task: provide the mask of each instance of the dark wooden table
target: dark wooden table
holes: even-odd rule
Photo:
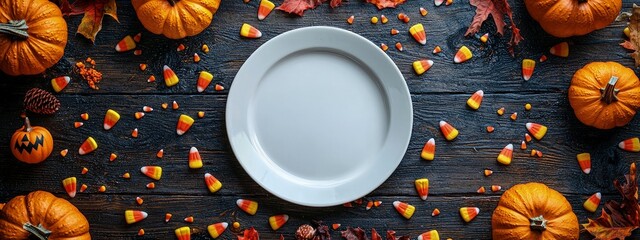
[[[574,71],[591,61],[615,61],[632,68],[633,62],[618,44],[622,41],[624,23],[617,23],[587,36],[559,39],[546,34],[528,15],[522,1],[509,1],[524,39],[512,58],[506,50],[506,38],[496,37],[493,20],[484,24],[480,33],[489,32],[492,38],[487,46],[476,39],[463,37],[475,10],[467,1],[456,1],[450,6],[434,7],[430,1],[409,1],[398,8],[379,11],[373,5],[353,0],[336,9],[323,5],[299,18],[275,10],[264,22],[256,20],[257,0],[247,4],[235,0],[223,2],[211,26],[200,35],[180,40],[171,40],[144,31],[128,1],[118,1],[119,24],[107,17],[94,45],[75,33],[81,17],[68,17],[69,39],[64,58],[43,76],[13,78],[2,75],[0,89],[3,100],[0,106],[0,202],[37,189],[47,190],[69,200],[87,216],[94,239],[134,239],[140,227],[146,230],[145,239],[173,239],[176,227],[191,226],[194,239],[208,239],[207,225],[219,221],[240,222],[243,227],[256,226],[263,239],[276,239],[281,234],[292,240],[297,226],[316,220],[363,228],[369,232],[372,227],[381,232],[391,229],[414,238],[426,230],[437,229],[443,239],[491,239],[491,216],[501,193],[476,194],[479,186],[501,185],[504,190],[515,184],[533,181],[542,182],[566,195],[581,223],[600,214],[587,212],[581,205],[594,192],[603,192],[603,201],[620,198],[611,181],[628,171],[629,164],[640,159],[639,154],[622,151],[615,146],[623,139],[640,135],[639,117],[624,127],[603,131],[582,125],[575,117],[567,99],[567,90]],[[243,170],[232,152],[226,135],[224,113],[228,90],[238,69],[254,50],[276,35],[300,27],[318,25],[336,26],[358,33],[377,44],[385,43],[391,47],[387,53],[402,71],[412,95],[414,114],[413,134],[406,154],[399,167],[385,183],[364,198],[368,200],[382,200],[383,206],[366,211],[364,206],[315,208],[294,205],[275,197],[257,185]],[[57,75],[72,75],[72,84],[57,95],[63,106],[55,116],[30,115],[33,124],[48,127],[55,139],[54,154],[46,161],[37,165],[22,164],[13,158],[8,145],[11,134],[20,127],[23,95],[29,88],[38,87],[52,91],[49,80]],[[542,141],[532,140],[527,151],[515,150],[513,164],[501,167],[494,159],[508,142],[518,146],[526,131],[525,122],[544,123],[550,130]],[[92,90],[72,72],[72,64],[88,57],[93,58],[104,77],[99,90]],[[427,30],[428,44],[420,46],[406,33],[410,25],[398,21],[395,17],[400,11],[409,14],[413,23],[422,22]],[[141,56],[114,52],[114,46],[122,38],[142,31]],[[209,70],[227,90],[197,93],[195,81],[200,70]],[[180,114],[196,115],[203,110],[207,115],[196,122],[188,133],[182,136],[175,135],[175,123]],[[533,78],[527,82],[521,79],[520,68],[522,58],[538,59],[543,53],[550,57],[548,61],[537,65]],[[152,191],[144,187],[151,180],[139,173],[139,168],[145,165],[158,165],[164,168],[163,177]],[[71,176],[90,187],[70,200],[61,185],[61,180]],[[453,142],[446,142],[437,128],[440,120],[447,120],[460,130],[460,136]],[[391,207],[394,200],[405,201],[418,207],[413,219],[405,220]],[[239,198],[255,199],[260,205],[257,215],[251,217],[237,209],[235,202]],[[412,181],[423,176],[431,180],[430,195],[427,201],[419,200]],[[263,37],[257,40],[241,39],[238,33],[243,21],[262,29]],[[422,161],[419,156],[422,146],[432,136],[438,141],[435,161]],[[192,171],[187,166],[188,150],[197,146],[206,164],[203,169]],[[148,219],[133,225],[126,225],[123,215],[125,209],[139,209],[149,212]],[[421,77],[414,74],[410,64],[421,57],[435,60],[435,66]],[[171,66],[182,81],[170,89],[163,85],[161,69],[164,64]],[[106,109],[117,110],[123,118],[111,131],[103,131],[102,122]],[[203,182],[204,172],[212,173],[225,184],[219,192],[210,195]],[[579,152],[591,152],[594,169],[589,175],[582,173],[575,158]],[[571,55],[566,59],[548,55],[548,49],[563,40],[571,44]],[[266,221],[269,216],[286,212],[292,219],[281,229],[273,232]],[[458,214],[458,207],[477,206],[482,210],[475,220],[465,225]],[[453,64],[453,54],[462,45],[470,46],[475,56],[470,62]],[[465,104],[467,98],[478,89],[484,90],[485,98],[479,111],[469,110]],[[95,153],[79,157],[77,149],[88,136],[94,137],[100,145]],[[138,121],[132,116],[146,104],[156,109]],[[381,14],[389,16],[389,23],[372,25],[368,19]],[[85,111],[91,118],[77,130],[73,126]],[[179,102],[179,110],[162,110],[160,104]],[[543,158],[529,157],[530,148],[544,152]],[[407,49],[401,53],[392,47],[398,40]],[[417,11],[422,6],[429,10],[428,16],[422,18]],[[356,16],[355,24],[349,26],[345,21],[351,14]],[[439,44],[444,52],[437,56],[430,53]],[[439,217],[430,217],[434,207],[443,211]],[[212,51],[205,55],[199,48],[206,43]],[[164,159],[154,157],[159,148],[165,150]],[[624,0],[623,10],[629,11],[633,1]],[[225,231],[222,239],[235,239],[231,231]],[[163,220],[167,211],[174,215],[168,224]],[[145,81],[152,74],[159,78],[154,84]],[[402,34],[390,36],[390,28],[398,28]],[[497,116],[496,109],[506,107],[505,116]],[[495,133],[485,132],[486,125],[495,125]],[[482,173],[486,167],[495,173],[487,178]],[[189,224],[181,220],[193,215],[196,222]],[[193,53],[198,53],[203,61],[194,64]],[[139,128],[139,138],[131,138],[133,128]],[[188,47],[182,53],[175,50],[180,43]],[[139,71],[140,62],[150,65],[146,71]],[[511,112],[518,112],[517,122],[509,119]],[[133,176],[128,181],[120,176],[128,171]],[[119,156],[114,162],[107,160],[112,152]],[[145,199],[140,207],[135,201],[137,195]],[[106,193],[97,193],[100,185],[108,187]],[[533,105],[532,111],[524,111],[525,102]],[[69,148],[69,154],[63,158],[58,152]],[[89,169],[88,175],[80,175],[83,166]],[[339,239],[340,233],[333,230],[332,237]],[[589,234],[581,233],[582,239],[590,239]]]

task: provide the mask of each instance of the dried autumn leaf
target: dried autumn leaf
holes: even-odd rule
[[[410,240],[410,237],[408,236],[396,237],[396,232],[393,230],[388,230],[387,233],[387,240]]]
[[[259,235],[257,231],[254,227],[250,227],[250,228],[244,230],[243,235],[241,236],[237,236],[238,238],[238,240],[259,240]]]
[[[286,0],[279,6],[276,9],[292,14],[295,14],[299,16],[303,16],[305,10],[313,9],[327,1],[328,0]],[[407,0],[365,0],[369,3],[376,5],[378,9],[389,8],[394,8],[401,4]],[[331,0],[329,5],[333,8],[337,7],[341,5],[343,0]]]
[[[504,29],[506,25],[504,19],[504,15],[508,16],[510,20],[510,26],[512,33],[509,45],[509,51],[513,56],[513,47],[519,43],[524,38],[520,35],[520,31],[514,23],[512,10],[506,0],[470,0],[470,5],[471,5],[476,7],[476,13],[468,29],[465,34],[465,36],[473,35],[479,31],[483,22],[491,15],[496,25],[497,31],[500,35],[504,35]]]
[[[102,22],[104,15],[111,16],[114,20],[118,21],[116,10],[116,5],[115,0],[97,0],[89,4],[84,8],[85,14],[78,28],[77,32],[93,42],[95,42],[96,34],[101,30],[102,26]]]
[[[629,18],[629,25],[628,25],[630,32],[630,40],[622,43],[620,45],[625,48],[629,50],[634,51],[630,55],[635,61],[635,65],[636,67],[640,66],[640,50],[639,52],[640,46],[640,6],[635,5],[634,3],[631,16]]]
[[[371,231],[371,240],[382,240],[381,236],[380,236],[374,228],[372,228]]]
[[[365,232],[360,228],[359,227],[357,228],[348,227],[347,230],[341,231],[341,235],[344,239],[349,240],[368,240],[368,239]]]
[[[376,5],[378,9],[391,8],[395,8],[399,5],[405,2],[407,0],[365,0],[369,3]]]
[[[325,225],[320,221],[316,221],[312,224],[316,231],[313,240],[331,240],[331,235],[329,231],[329,227],[326,225]]]

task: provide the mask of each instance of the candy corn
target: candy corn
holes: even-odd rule
[[[434,138],[430,138],[425,144],[422,150],[421,154],[421,158],[425,159],[426,160],[433,160],[435,156],[435,142]]]
[[[517,112],[514,112],[510,117],[510,118],[512,121],[516,121],[517,120],[517,116],[518,116]]]
[[[166,213],[165,216],[165,223],[169,222],[172,217],[172,214],[170,213]]]
[[[509,165],[511,163],[513,151],[513,145],[511,144],[507,144],[509,145],[505,146],[498,156],[497,159],[498,162],[505,165]]]
[[[399,42],[398,41],[395,45],[396,49],[401,52],[405,50],[404,49],[401,43]]]
[[[120,117],[120,115],[115,111],[111,109],[108,109],[105,115],[103,126],[105,130],[109,130],[119,121]]]
[[[137,128],[136,128],[132,131],[131,135],[133,138],[137,138],[138,137],[138,133],[139,133]]]
[[[198,63],[201,59],[197,53],[194,53],[193,61],[196,63]]]
[[[202,92],[208,87],[212,80],[213,79],[213,75],[210,73],[206,71],[201,71],[198,78],[197,83],[197,90],[198,92]],[[261,0],[264,1],[269,1],[267,0]]]
[[[525,133],[524,138],[525,136],[525,141],[528,142],[529,142],[533,139],[532,138],[528,133]]]
[[[458,135],[459,134],[458,130],[448,123],[444,121],[440,121],[439,124],[440,129],[443,135],[447,140],[451,141],[455,139]]]
[[[142,205],[144,201],[141,197],[136,197],[136,202],[138,205]]]
[[[181,227],[179,228],[174,231],[176,236],[178,240],[190,240],[191,235],[191,231],[189,227],[185,226],[186,227]]]
[[[431,216],[434,217],[440,215],[440,210],[437,208],[435,208],[432,212]]]
[[[115,47],[115,50],[118,52],[123,52],[131,50],[136,48],[136,43],[132,37],[128,35],[127,35],[120,41],[118,43]]]
[[[77,185],[77,181],[76,177],[69,177],[61,181],[63,185],[63,186],[68,195],[72,198],[74,198],[76,194]]]
[[[184,218],[184,221],[188,223],[192,223],[194,222],[194,218],[193,216],[189,216],[189,217]]]
[[[201,49],[204,53],[208,53],[210,50],[208,46],[209,45],[203,44],[201,48]]]
[[[475,110],[477,110],[480,106],[481,105],[484,93],[482,90],[477,90],[467,101],[467,105],[471,108]]]
[[[61,76],[59,77],[53,78],[51,81],[52,86],[55,92],[59,92],[63,90],[68,84],[70,81],[70,77],[66,76]]]
[[[141,228],[141,230],[140,228],[137,234],[139,236],[144,236],[145,234],[145,230]]]
[[[459,211],[462,218],[465,222],[469,222],[475,218],[479,213],[480,209],[476,207],[461,207]]]
[[[523,59],[522,64],[522,75],[524,80],[527,81],[530,79],[533,73],[535,66],[536,62],[534,60],[530,59]]]
[[[200,118],[204,118],[205,114],[205,112],[204,111],[200,111],[197,113],[199,119]]]
[[[173,101],[172,105],[172,109],[175,110],[179,109],[179,106],[177,102],[175,101]]]
[[[388,46],[386,44],[382,43],[381,42],[380,46],[382,50],[386,52],[388,50]]]
[[[185,44],[179,44],[177,48],[176,47],[176,51],[180,52],[185,50],[187,48],[183,45]]]
[[[462,46],[455,55],[454,58],[454,63],[461,63],[466,61],[472,58],[472,52],[466,46]]]
[[[393,35],[397,35],[399,32],[397,29],[393,28],[390,30],[390,34]]]
[[[83,167],[81,171],[82,176],[83,175],[87,174],[89,170],[87,169],[89,168]]]
[[[486,191],[485,187],[483,186],[481,186],[481,188],[480,186],[476,192],[480,194],[484,194]]]
[[[539,59],[540,64],[541,63],[546,61],[547,60],[547,56],[543,54],[543,56],[542,54],[540,58]]]
[[[135,114],[134,112],[134,117],[139,120],[140,119],[143,117],[144,117],[145,113],[143,112],[136,112]]]
[[[133,54],[136,56],[138,56],[142,54],[142,50],[138,49],[136,50],[134,50]]]
[[[448,6],[452,4],[453,2],[453,0],[446,0],[445,5]]]
[[[168,87],[174,86],[174,85],[178,84],[179,80],[177,76],[172,70],[171,68],[170,68],[166,65],[164,65],[163,68],[163,73],[165,84]]]
[[[529,132],[534,137],[538,140],[542,139],[545,135],[547,131],[547,127],[543,125],[537,123],[533,123],[529,122],[531,123],[526,123],[526,127]]]
[[[163,158],[164,151],[165,150],[161,149],[157,152],[156,157],[159,158]]]
[[[222,84],[218,83],[216,83],[214,87],[214,90],[217,91],[222,91],[224,90],[224,86]]]
[[[221,189],[222,185],[222,183],[212,175],[209,173],[205,173],[204,177],[205,183],[208,189],[211,193],[214,193]]]
[[[216,238],[217,238],[227,229],[228,225],[228,223],[226,222],[218,222],[220,223],[215,223],[208,226],[207,229],[211,237],[215,239]]]
[[[479,40],[483,43],[487,43],[489,39],[489,35],[490,34],[486,33],[480,37]]]
[[[271,12],[274,8],[275,6],[271,1],[267,0],[261,0],[260,3],[257,14],[259,20],[264,20]]]
[[[402,21],[408,17],[407,15],[403,13],[399,13],[397,16],[398,20],[401,20]]]
[[[78,128],[82,126],[83,126],[84,123],[82,122],[74,122],[74,128]]]
[[[554,46],[550,49],[550,53],[553,55],[561,57],[568,57],[569,53],[569,46],[567,42],[562,42]]]
[[[527,148],[526,142],[524,140],[521,142],[521,146],[520,149],[522,150],[526,150]]]
[[[99,147],[98,146],[97,142],[91,137],[88,137],[79,148],[79,153],[80,155],[84,155],[92,152]]]
[[[137,43],[139,43],[141,39],[141,35],[143,34],[140,33],[136,34],[133,38],[133,40]]]
[[[435,7],[436,6],[440,6],[443,2],[444,4],[444,0],[434,0]]]
[[[374,200],[374,205],[375,207],[379,207],[382,203],[382,201],[376,200],[375,202]]]
[[[423,60],[414,61],[413,64],[413,68],[417,75],[421,75],[431,68],[431,66],[435,63],[431,60],[421,59]]]
[[[591,158],[589,153],[579,153],[581,154],[577,154],[577,159],[580,167],[585,174],[589,174],[591,170]]]
[[[189,152],[188,162],[189,164],[189,168],[194,169],[202,168],[203,164],[201,157],[197,149],[198,148],[192,147],[191,148]]]
[[[418,193],[418,194],[422,200],[426,200],[428,196],[429,188],[429,180],[426,178],[423,178],[415,180],[415,187]]]
[[[332,224],[332,229],[335,230],[339,229],[341,225],[342,224],[337,223],[333,223],[335,224]]]
[[[114,153],[111,153],[109,159],[109,161],[114,161],[117,157],[118,156]]]
[[[148,65],[143,63],[144,64],[139,64],[139,68],[141,71],[145,71],[147,69]]]
[[[60,155],[63,157],[67,157],[66,156],[68,153],[68,149],[64,149],[60,151]]]
[[[385,24],[388,22],[388,18],[384,15],[381,15],[381,21],[384,25]]]
[[[485,169],[484,171],[484,175],[488,177],[489,176],[493,174],[493,171],[489,169]]]
[[[260,38],[262,35],[262,33],[256,28],[246,23],[242,23],[244,24],[241,26],[240,34],[242,37],[249,38]]]
[[[497,192],[501,190],[502,188],[501,186],[497,185],[492,185],[491,187],[491,191],[493,192]]]
[[[373,201],[368,201],[365,208],[366,210],[370,210],[373,206]]]
[[[82,184],[79,191],[79,192],[83,193],[81,192],[87,191],[85,190],[89,187],[85,184]]]
[[[181,114],[178,121],[176,131],[178,135],[182,135],[187,132],[194,122],[194,119],[189,116],[182,114]]]
[[[399,201],[395,201],[394,200],[393,205],[397,211],[399,213],[404,217],[407,219],[410,219],[414,213],[415,211],[415,207],[406,203]]]
[[[270,216],[268,220],[271,227],[274,231],[279,229],[280,228],[289,220],[289,216],[286,214],[282,214],[280,215]]]
[[[409,32],[416,41],[421,44],[424,45],[426,44],[426,33],[424,28],[421,22],[410,27]]]
[[[106,192],[106,186],[103,185],[99,187],[98,192],[102,193]]]
[[[154,189],[155,187],[155,183],[153,182],[149,183],[146,185],[147,190],[148,189]]]
[[[417,239],[418,240],[440,240],[439,235],[439,233],[435,230],[430,230],[432,231],[425,232],[419,235]]]
[[[149,112],[153,111],[153,108],[148,106],[143,106],[142,110],[144,111],[142,112]]]
[[[591,196],[583,203],[583,207],[588,211],[591,212],[595,212],[600,203],[601,199],[601,194],[599,191]]]
[[[238,199],[236,202],[237,206],[242,210],[248,214],[250,215],[254,215],[256,212],[258,208],[258,203],[254,201],[243,199]]]
[[[351,24],[349,25],[353,24],[354,20],[354,16],[353,15],[351,16],[346,20],[348,24]]]
[[[160,179],[162,175],[162,168],[158,166],[145,166],[141,167],[141,172],[145,175],[155,180],[160,180]]]
[[[82,120],[83,120],[87,121],[89,118],[89,114],[87,113],[82,113],[80,116]]]
[[[154,75],[151,75],[147,80],[148,84],[149,83],[155,82],[156,79]]]
[[[121,176],[125,179],[130,179],[130,173],[126,172]]]
[[[488,133],[491,133],[496,129],[492,126],[488,126],[487,125],[486,130]]]
[[[640,139],[637,137],[633,137],[635,138],[630,138],[623,141],[618,144],[619,148],[620,148],[627,151],[634,152],[640,152]]]
[[[420,6],[419,11],[422,16],[426,16],[428,13],[428,12],[425,8],[421,7]]]
[[[502,116],[504,114],[505,110],[505,108],[503,107],[501,108],[496,111],[499,116]]]
[[[148,214],[146,212],[137,210],[125,210],[125,219],[127,223],[128,224],[132,224],[138,222],[139,222],[144,219],[147,218]]]
[[[432,52],[434,54],[436,54],[442,52],[442,50],[440,46],[435,46]]]

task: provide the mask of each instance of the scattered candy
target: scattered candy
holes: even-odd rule
[[[184,218],[184,221],[188,223],[192,223],[194,222],[194,218],[193,216],[189,216],[189,217]]]
[[[98,146],[97,142],[91,137],[88,137],[79,148],[79,153],[80,155],[84,155],[92,152],[99,147]]]
[[[111,153],[109,159],[109,161],[113,161],[116,160],[117,156],[115,153]]]
[[[341,225],[342,224],[337,223],[333,223],[335,224],[332,224],[332,229],[335,230],[339,229]]]
[[[144,166],[140,169],[143,174],[155,180],[160,180],[160,179],[162,175],[162,168],[158,166]]]
[[[257,16],[259,20],[263,20],[271,13],[275,6],[271,1],[267,0],[261,0],[260,3],[257,14]]]
[[[372,24],[377,24],[379,20],[378,17],[374,16],[373,16],[370,21]]]
[[[192,147],[191,148],[189,152],[188,162],[189,168],[193,169],[197,169],[202,168],[203,164],[202,159],[197,149],[198,148]]]
[[[136,50],[134,50],[133,54],[136,56],[138,56],[142,54],[142,50],[138,49]]]
[[[102,193],[106,192],[106,186],[103,185],[99,187],[98,192]]]
[[[175,101],[173,101],[172,105],[172,109],[175,110],[179,109],[179,106],[177,102]]]
[[[393,35],[397,35],[399,32],[397,29],[393,28],[390,30],[390,34]]]
[[[209,173],[205,173],[204,177],[205,183],[208,189],[211,193],[214,193],[221,189],[222,185],[222,183],[212,175]]]
[[[532,109],[532,105],[530,103],[526,103],[525,106],[525,110],[528,111]]]
[[[284,214],[280,215],[270,216],[268,220],[271,227],[274,231],[279,229],[280,228],[289,220],[289,216],[286,214]]]
[[[83,167],[81,171],[81,174],[84,175],[88,173],[88,168],[84,167]]]
[[[241,26],[240,34],[242,37],[249,38],[260,38],[262,35],[262,33],[256,28],[246,23],[243,23],[242,28]]]
[[[179,80],[177,76],[171,68],[170,68],[166,65],[164,65],[163,68],[163,73],[165,84],[168,87],[174,86],[174,85],[178,84]]]
[[[542,54],[540,58],[539,59],[540,64],[541,63],[546,61],[547,60],[547,56],[543,54],[543,56]]]
[[[365,208],[366,210],[370,210],[373,206],[373,201],[368,201]]]
[[[442,52],[442,50],[440,46],[435,46],[432,52],[434,54],[436,54]]]
[[[496,129],[492,126],[488,126],[487,125],[486,130],[488,133],[491,133]]]
[[[445,5],[448,6],[452,4],[453,2],[453,0],[446,0]]]
[[[626,151],[635,152],[640,152],[640,139],[637,137],[633,137],[635,138],[630,138],[623,141],[618,144],[618,147]]]
[[[374,202],[374,207],[379,207],[382,203],[382,201],[377,200],[375,201]]]
[[[141,228],[141,230],[140,228],[137,235],[140,236],[144,236],[145,232],[144,229]]]
[[[82,184],[79,191],[79,192],[83,193],[81,192],[87,191],[85,190],[89,187],[85,184]]]
[[[422,16],[426,16],[428,13],[428,12],[425,8],[421,7],[419,9],[420,13]]]
[[[440,215],[440,210],[437,208],[436,208],[432,211],[431,216],[434,217]]]
[[[426,178],[423,178],[415,180],[415,187],[418,193],[418,194],[422,200],[426,200],[428,196],[429,188],[429,180]]]
[[[393,205],[397,211],[399,213],[404,217],[407,219],[410,219],[414,213],[415,211],[415,207],[406,203],[399,201],[395,201],[394,200]]]
[[[511,163],[513,151],[513,145],[511,144],[507,144],[509,145],[505,146],[498,156],[497,159],[498,162],[505,165],[509,165]]]
[[[529,132],[534,137],[538,140],[542,139],[545,135],[547,131],[547,127],[543,125],[537,123],[533,123],[529,122],[531,123],[526,123],[526,127]]]
[[[397,16],[398,20],[405,21],[403,20],[409,17],[407,15],[403,13],[399,13]]]
[[[168,108],[168,104],[166,103],[162,103],[161,106],[163,109],[167,109]]]
[[[138,205],[142,205],[144,201],[141,197],[136,197],[136,202]]]
[[[199,111],[197,114],[198,118],[204,118],[205,114],[205,112],[203,111]]]
[[[242,210],[248,214],[251,215],[255,215],[256,212],[258,208],[258,203],[254,201],[243,199],[238,199],[236,202],[237,206]]]
[[[480,106],[481,105],[484,93],[482,90],[478,90],[466,101],[468,102],[466,102],[469,107],[475,110],[477,110]]]
[[[103,126],[105,130],[109,130],[119,121],[120,117],[119,113],[111,109],[108,109],[105,115],[104,120]]]
[[[414,39],[419,43],[423,45],[427,44],[426,43],[426,33],[424,29],[424,26],[420,23],[419,23],[410,27],[409,32]]]
[[[406,16],[402,19],[402,22],[406,23],[410,22],[410,17],[408,15],[404,15]]]
[[[457,137],[459,133],[458,130],[448,123],[444,121],[440,121],[439,124],[440,129],[443,135],[448,141],[452,141],[453,140]]]
[[[194,122],[194,119],[189,116],[182,114],[181,114],[178,121],[176,131],[178,135],[182,135],[188,131]]]
[[[130,173],[126,172],[121,176],[125,179],[130,179]]]
[[[388,50],[388,46],[386,44],[382,43],[381,42],[380,46],[382,50],[386,52]]]
[[[140,42],[142,33],[140,33],[136,34],[133,38],[133,40],[137,43],[139,43]]]
[[[418,240],[440,240],[439,233],[435,230],[430,230],[432,231],[425,232],[419,235],[417,239]]]
[[[208,226],[207,229],[211,237],[215,239],[216,238],[217,238],[227,229],[228,225],[228,223],[226,222],[218,222],[220,223],[215,223]]]
[[[421,158],[427,160],[433,160],[435,156],[435,151],[436,145],[435,147],[435,142],[434,138],[430,138],[425,144],[422,150],[421,154]]]
[[[208,45],[204,44],[203,44],[201,48],[201,49],[205,54],[209,52],[209,48]]]
[[[489,169],[485,169],[484,171],[484,175],[488,177],[489,176],[493,174],[493,171]]]
[[[459,211],[462,218],[465,222],[469,222],[473,220],[479,213],[480,209],[476,207],[461,207]]]
[[[480,186],[476,192],[480,194],[484,194],[486,191],[485,187],[483,186],[481,186],[481,188]]]
[[[66,156],[68,152],[68,149],[64,149],[60,151],[60,155],[63,157],[67,157]]]
[[[523,59],[522,64],[522,75],[524,80],[527,81],[530,79],[534,71],[535,66],[536,62],[534,60],[530,59]]]
[[[198,63],[201,59],[197,53],[194,53],[193,61],[196,63]]]
[[[466,46],[462,46],[455,55],[454,58],[454,63],[462,63],[472,58],[472,52]]]
[[[520,149],[522,150],[526,150],[527,148],[526,142],[523,140],[521,143]]]
[[[219,83],[216,83],[215,87],[214,85],[214,90],[217,91],[222,91],[224,90],[224,86]]]
[[[146,185],[147,190],[148,189],[154,189],[155,187],[155,183],[153,182],[149,183]]]
[[[87,121],[89,118],[89,114],[87,113],[82,113],[80,116],[82,120],[83,120]]]
[[[232,227],[235,229],[239,229],[241,225],[240,224],[239,222],[235,221],[232,223]]]
[[[354,16],[353,15],[351,16],[346,20],[348,24],[351,24],[349,25],[353,24],[354,20]]]
[[[504,114],[505,110],[505,108],[503,107],[499,109],[498,108],[497,113],[500,117],[501,116]]]
[[[210,73],[206,71],[201,71],[198,78],[197,83],[197,90],[198,92],[202,92],[208,87],[211,82],[213,78],[213,75]],[[267,0],[262,0],[265,1]]]
[[[525,141],[527,142],[531,142],[532,138],[528,133],[525,133],[524,137],[525,135]]]
[[[124,52],[135,49],[136,47],[136,43],[133,38],[129,35],[127,35],[120,41],[118,43],[115,47],[115,50],[118,52]]]
[[[363,203],[363,199],[361,198],[359,199],[357,199],[353,201],[355,204],[361,205]]]
[[[144,118],[145,113],[143,112],[136,112],[135,114],[134,112],[134,117],[138,120],[142,118],[143,116]]]
[[[580,167],[585,174],[589,174],[591,170],[591,158],[589,153],[579,153],[581,154],[577,154],[577,159]]]
[[[77,185],[77,181],[76,177],[69,177],[62,180],[62,184],[69,197],[74,198],[76,194]]]
[[[183,51],[187,48],[182,44],[179,44],[176,50],[177,50],[178,52]]]
[[[536,153],[536,156],[539,158],[541,158],[543,155],[542,151],[538,150]]]
[[[399,42],[398,41],[395,45],[395,46],[397,50],[402,52],[403,50],[404,52],[404,49],[401,43]]]
[[[436,6],[440,6],[443,2],[444,4],[444,0],[434,0],[435,7]]]
[[[423,60],[418,60],[413,62],[413,68],[417,75],[421,75],[431,68],[432,67],[434,63],[432,60],[422,59]]]
[[[137,138],[138,136],[138,129],[136,128],[132,131],[131,135],[133,138]]]
[[[51,81],[52,86],[55,92],[59,92],[63,90],[69,83],[70,81],[70,77],[66,76],[61,76],[59,77],[53,78]]]
[[[83,126],[83,122],[74,122],[74,128],[79,128],[79,127]]]
[[[516,121],[517,119],[517,114],[518,116],[517,112],[514,112],[510,117],[510,118],[512,121]]]
[[[630,38],[630,29],[629,27],[625,27],[625,29],[623,29],[623,32],[627,38]]]
[[[147,69],[148,65],[143,63],[144,64],[139,64],[139,68],[141,71],[145,71]]]
[[[169,222],[172,217],[172,214],[170,213],[166,213],[165,216],[165,223]]]
[[[154,75],[151,75],[147,80],[148,84],[149,83],[155,82],[156,79]]]
[[[177,229],[174,231],[176,236],[178,240],[190,240],[191,235],[191,231],[189,227],[185,226],[186,227],[181,227]]]
[[[480,37],[480,41],[483,43],[487,43],[489,39],[489,35],[490,34],[486,33]]]
[[[533,149],[532,148],[530,155],[531,156],[533,157],[534,156],[537,154],[537,150]]]
[[[601,194],[599,191],[591,196],[583,203],[583,207],[588,211],[591,212],[595,212],[600,203],[601,199]]]
[[[163,158],[164,151],[162,150],[164,149],[161,149],[157,152],[156,157],[159,158]]]
[[[501,190],[502,188],[501,186],[497,185],[492,185],[491,187],[491,191],[493,192],[497,192]]]
[[[384,25],[385,24],[388,22],[388,18],[384,15],[381,15],[381,21]]]
[[[554,46],[550,49],[550,53],[553,55],[561,57],[568,57],[569,53],[569,46],[567,42],[562,42]]]

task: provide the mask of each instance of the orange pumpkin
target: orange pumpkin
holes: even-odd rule
[[[146,29],[155,34],[162,34],[167,37],[173,39],[180,39],[189,36],[193,36],[200,33],[209,26],[219,6],[221,0],[132,0],[133,7],[137,14],[138,18]]]
[[[525,4],[528,11],[532,18],[540,23],[541,27],[548,33],[557,37],[566,37],[584,35],[596,30],[604,28],[613,22],[621,10],[622,4],[622,0],[524,0]]]
[[[0,70],[9,75],[28,75],[39,74],[59,61],[63,55],[67,40],[67,26],[61,12],[57,6],[47,0],[0,0]]]
[[[574,111],[577,118],[584,124],[601,129],[610,129],[616,127],[625,125],[632,120],[638,108],[640,108],[640,83],[638,78],[632,69],[627,68],[616,62],[593,62],[586,65],[575,73],[572,79],[569,91],[569,101]]]
[[[90,240],[89,223],[83,214],[73,205],[65,199],[59,198],[50,193],[43,191],[34,191],[25,196],[18,196],[12,199],[3,206],[0,211],[0,239],[8,240],[29,239],[29,237],[37,239],[47,239],[46,235],[48,235],[48,239],[65,240]]]
[[[44,161],[51,153],[53,149],[53,140],[49,131],[45,128],[38,126],[31,126],[28,118],[25,118],[25,125],[17,130],[16,130],[11,139],[10,146],[12,153],[17,159],[23,162],[33,164]]]
[[[579,238],[579,226],[577,217],[573,212],[570,204],[563,195],[541,183],[527,183],[513,186],[502,195],[497,207],[494,211],[492,217],[492,233],[493,239],[508,240],[533,239],[556,239],[571,240]]]

